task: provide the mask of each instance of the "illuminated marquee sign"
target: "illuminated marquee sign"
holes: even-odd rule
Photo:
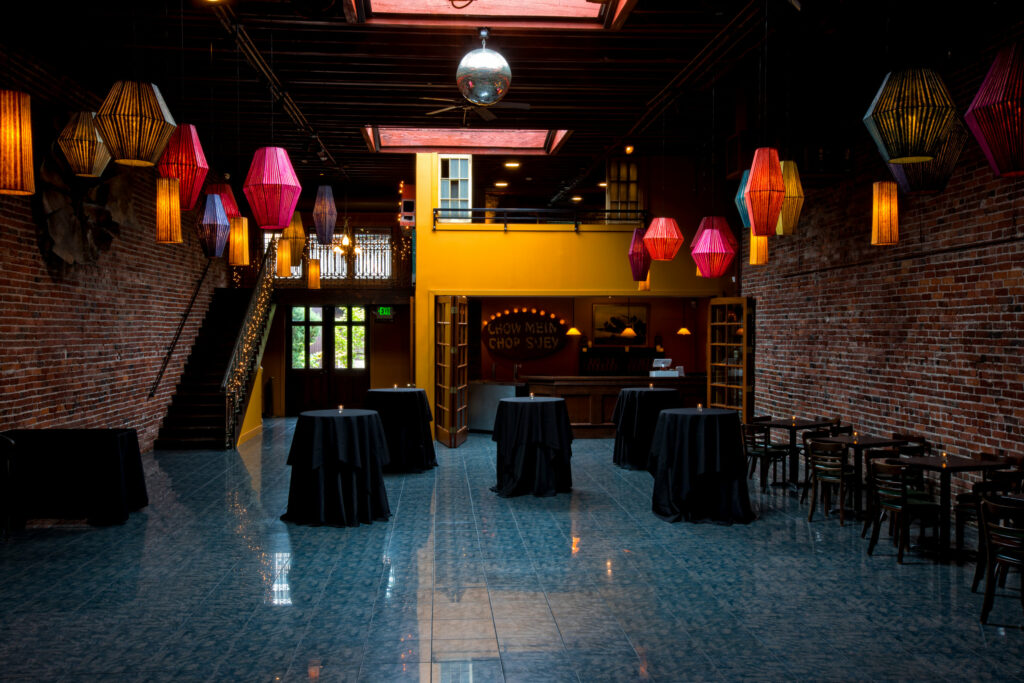
[[[518,360],[529,360],[549,356],[560,350],[566,343],[567,322],[556,314],[534,308],[529,309],[523,308],[496,313],[487,320],[482,331],[482,343],[492,355]]]

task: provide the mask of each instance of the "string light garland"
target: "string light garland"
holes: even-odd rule
[[[100,177],[111,160],[111,156],[94,122],[95,112],[82,111],[74,113],[58,137],[57,142],[75,175],[83,177]]]

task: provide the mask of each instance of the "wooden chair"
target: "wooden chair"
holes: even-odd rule
[[[767,491],[767,481],[768,465],[772,464],[773,482],[776,478],[778,463],[783,462],[783,469],[785,473],[785,463],[789,454],[789,447],[782,447],[771,443],[769,439],[770,430],[765,424],[749,423],[742,426],[746,453],[748,458],[749,470],[749,477],[753,477],[756,466],[760,461],[760,480],[762,492]]]
[[[846,463],[846,448],[841,444],[811,441],[809,447],[811,474],[811,503],[808,515],[808,522],[812,521],[820,488],[825,516],[828,517],[831,489],[834,486],[838,488],[840,519],[840,527],[845,523],[845,501],[848,481],[854,476],[853,468]]]
[[[1024,470],[1011,470],[1003,471],[986,471],[983,481],[973,484],[971,492],[958,494],[955,499],[954,509],[955,517],[955,545],[958,556],[963,552],[966,523],[972,519],[980,519],[980,504],[983,497],[998,494],[1009,494],[1020,493],[1024,484]],[[977,565],[972,590],[976,590],[979,583],[984,562],[983,536],[979,527],[977,559]]]
[[[842,425],[841,418],[835,417],[833,420],[833,424],[829,427],[830,435],[835,436],[844,434],[849,435],[853,435],[853,428],[852,424]]]
[[[870,557],[877,544],[883,515],[889,514],[894,531],[894,542],[897,546],[897,562],[902,564],[905,549],[909,547],[910,525],[913,519],[921,519],[922,526],[926,520],[932,523],[933,531],[937,537],[940,512],[940,505],[930,498],[919,495],[910,495],[905,468],[896,461],[876,458],[871,461],[869,467],[869,516],[872,526],[872,532],[867,552]]]
[[[810,444],[814,441],[831,436],[831,431],[827,429],[804,431],[802,437],[803,443],[801,449],[801,454],[804,465],[806,479],[803,483],[803,490],[800,500],[801,504],[806,501],[808,494],[812,485],[812,469],[810,459]]]
[[[1014,568],[1020,571],[1024,570],[1024,503],[1007,499],[992,499],[984,498],[981,503],[981,526],[986,550],[985,591],[981,617],[981,622],[986,624],[993,605],[996,584],[1000,577],[1004,580],[1007,569]],[[1021,604],[1024,609],[1024,590],[1021,590]]]

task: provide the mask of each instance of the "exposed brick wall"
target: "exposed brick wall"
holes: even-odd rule
[[[822,187],[807,183],[804,211],[795,235],[770,238],[770,264],[743,267],[742,293],[757,299],[756,411],[778,415],[839,415],[865,434],[882,435],[903,431],[925,434],[941,450],[964,456],[990,452],[1021,457],[1024,447],[1024,178],[995,178],[972,136],[945,193],[923,197],[900,194],[900,244],[887,247],[870,245],[872,181],[891,179],[872,148],[861,143],[858,177]],[[989,62],[952,78],[951,89],[958,104],[969,102]],[[749,257],[749,235],[743,242],[744,264]]]
[[[94,264],[76,266],[65,279],[56,282],[48,272],[38,246],[37,228],[32,219],[31,198],[0,196],[0,429],[57,427],[80,428],[130,427],[138,430],[141,449],[150,450],[215,286],[227,286],[225,261],[214,260],[156,396],[147,398],[164,356],[206,262],[194,231],[193,213],[182,214],[184,245],[159,245],[154,242],[154,174],[151,169],[117,170],[133,175],[134,206],[140,225],[126,227]]]

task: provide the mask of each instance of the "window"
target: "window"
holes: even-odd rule
[[[469,212],[458,210],[470,208],[471,196],[471,156],[440,155],[440,164],[440,218],[451,221],[468,221],[470,217]]]
[[[620,159],[613,159],[608,162],[607,172],[606,209],[613,212],[626,210],[637,211],[641,209],[638,175],[638,167],[635,161]],[[610,213],[609,219],[625,219],[636,218],[636,214],[616,213]]]
[[[366,308],[362,306],[336,306],[334,310],[334,369],[366,369]]]
[[[323,307],[292,307],[290,320],[291,328],[290,369],[323,369]]]

